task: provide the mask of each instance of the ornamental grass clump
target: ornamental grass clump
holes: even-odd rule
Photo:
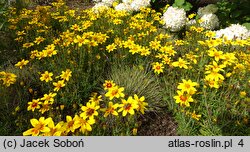
[[[140,69],[139,67],[119,66],[113,66],[109,75],[108,73],[108,79],[112,80],[118,84],[119,86],[123,86],[127,89],[125,90],[126,94],[128,94],[133,95],[131,94],[136,94],[139,96],[144,96],[147,100],[149,108],[148,107],[147,111],[154,111],[165,105],[162,101],[162,95],[161,97],[162,89],[159,80],[150,72],[144,69]]]
[[[80,10],[68,8],[63,0],[59,0],[49,6],[40,6],[30,9],[23,9],[19,12],[14,8],[10,8],[7,14],[8,22],[8,32],[14,37],[16,54],[15,60],[5,61],[0,57],[4,64],[0,66],[0,94],[1,110],[0,133],[7,135],[131,135],[140,127],[141,116],[152,110],[158,114],[159,110],[172,113],[178,123],[178,134],[183,135],[240,135],[249,134],[249,109],[250,94],[249,90],[250,80],[249,70],[250,64],[249,60],[250,54],[250,39],[246,37],[229,39],[216,37],[216,33],[203,27],[199,24],[192,24],[184,29],[179,33],[171,32],[163,27],[162,14],[149,8],[141,8],[139,12],[132,14],[125,11],[118,11],[109,7],[104,10],[92,9]],[[173,22],[169,23],[178,31],[186,19],[185,11],[181,10],[178,15],[182,16],[180,26]],[[196,14],[189,14],[188,18],[193,19]],[[172,11],[171,16],[173,20],[177,17]],[[9,61],[11,68],[5,67]],[[44,129],[38,127],[44,125]]]

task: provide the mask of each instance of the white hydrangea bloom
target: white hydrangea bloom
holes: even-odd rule
[[[197,14],[199,15],[197,16],[202,16],[206,14],[216,13],[218,11],[218,7],[214,4],[210,4],[205,7],[201,7],[199,8]]]
[[[169,29],[174,32],[180,31],[185,25],[187,20],[186,13],[184,9],[180,8],[176,8],[171,6],[172,7],[169,7],[165,13],[164,13],[162,18],[165,24],[164,23],[164,27]]]
[[[134,0],[133,2],[132,0],[131,6],[134,11],[138,11],[141,9],[139,8],[146,7],[150,6],[150,0]]]
[[[104,3],[108,6],[110,6],[108,7],[112,6],[112,4],[117,0],[102,0],[102,3]]]
[[[250,36],[250,29],[249,31],[246,27],[239,24],[233,24],[228,27],[227,28],[216,31],[215,30],[216,34],[216,38],[220,38],[224,37],[228,39],[228,40],[237,39],[248,39]]]
[[[127,4],[131,4],[133,0],[122,0],[123,3]]]
[[[104,10],[109,9],[109,6],[105,3],[99,2],[101,3],[96,3],[92,8],[92,9],[95,13],[99,13],[97,12]]]
[[[209,14],[204,14],[201,18],[200,26],[206,29],[213,30],[217,27],[219,26],[219,20],[217,16],[215,14],[211,13]]]
[[[186,24],[187,26],[191,26],[197,23],[195,19],[191,19],[193,20],[189,20]]]
[[[123,3],[118,4],[115,8],[115,10],[122,10],[130,12],[133,11],[131,6],[129,4]]]

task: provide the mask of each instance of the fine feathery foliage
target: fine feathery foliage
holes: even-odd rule
[[[144,96],[146,99],[149,105],[149,107],[147,111],[154,111],[159,110],[160,107],[164,107],[165,105],[163,101],[162,100],[162,95],[161,97],[162,91],[162,87],[161,89],[160,83],[157,77],[153,76],[151,72],[147,71],[147,69],[143,69],[143,67],[130,67],[119,64],[111,67],[111,72],[107,75],[108,79],[113,80],[120,86],[122,86],[126,88],[125,92],[128,94],[132,94],[134,93],[140,96]]]

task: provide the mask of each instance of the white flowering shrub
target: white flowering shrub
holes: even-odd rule
[[[149,7],[150,5],[150,0],[122,0],[122,3],[121,3],[116,6],[115,7],[116,10],[124,10],[130,12],[134,11],[138,11],[142,8],[145,7]],[[101,7],[103,8],[108,7],[112,7],[113,3],[116,2],[120,2],[117,0],[95,0],[93,1],[97,3],[95,4],[94,9],[96,10]]]
[[[123,3],[131,5],[130,4],[134,1],[132,0],[122,0]]]
[[[200,26],[204,28],[209,30],[213,30],[219,26],[219,20],[217,16],[215,14],[211,13],[209,14],[205,14],[201,17],[200,22]]]
[[[216,31],[216,38],[225,38],[229,40],[236,39],[248,39],[250,36],[250,29],[249,31],[246,27],[239,24],[233,24],[228,27],[227,28]]]
[[[218,7],[217,6],[213,4],[210,4],[204,7],[200,7],[198,10],[197,14],[200,20],[200,26],[204,28],[209,30],[213,30],[218,27],[219,27],[219,20],[217,16],[217,15],[214,14],[218,11]]]
[[[139,11],[141,9],[139,8],[145,7],[149,7],[150,5],[150,0],[133,0],[131,4],[132,9],[135,11]]]
[[[100,2],[98,3],[96,3],[92,8],[96,14],[97,12],[98,14],[98,12],[109,8],[109,7],[106,3]]]
[[[177,32],[181,30],[185,25],[187,20],[186,13],[183,8],[177,8],[170,6],[165,13],[164,13],[162,18],[164,22],[164,27],[168,29],[173,32]]]
[[[110,6],[108,7],[112,6],[112,4],[117,0],[102,0],[102,3],[104,3],[108,6]]]
[[[187,26],[191,26],[197,24],[197,21],[194,19],[190,20],[188,20],[186,24]]]
[[[131,6],[129,4],[125,3],[122,3],[118,4],[115,8],[115,10],[119,10],[123,11],[132,12],[133,10]]]
[[[217,12],[218,11],[218,7],[217,6],[213,4],[210,4],[204,7],[201,7],[199,8],[197,14],[199,15],[197,16],[202,16],[206,14],[210,14],[213,13],[213,14]]]

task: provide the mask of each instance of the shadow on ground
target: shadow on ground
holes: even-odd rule
[[[176,123],[170,113],[161,113],[151,113],[147,114],[147,118],[145,118],[142,120],[142,124],[140,128],[138,130],[138,135],[141,136],[176,136],[177,134],[177,123]]]

